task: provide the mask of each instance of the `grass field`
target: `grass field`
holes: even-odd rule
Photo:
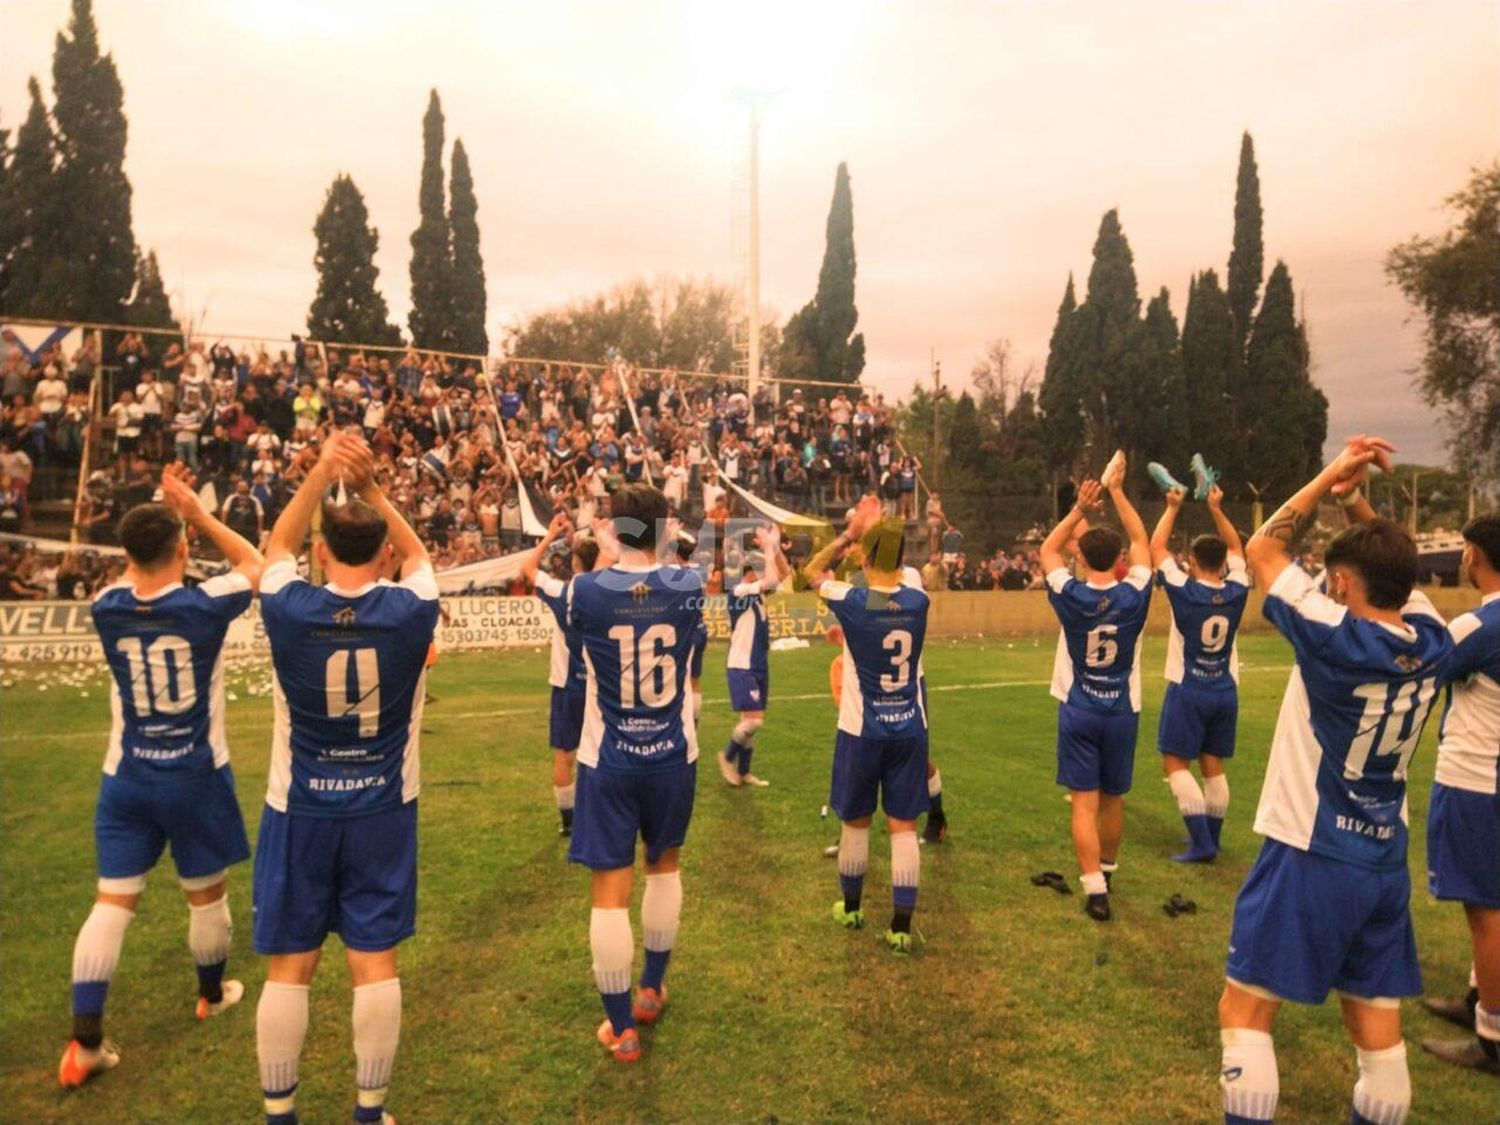
[[[1216,1012],[1232,899],[1259,845],[1249,828],[1290,653],[1278,637],[1244,637],[1241,725],[1225,854],[1213,867],[1185,869],[1167,861],[1183,832],[1153,748],[1162,641],[1149,641],[1147,704],[1112,923],[1100,926],[1082,916],[1080,898],[1032,887],[1027,876],[1045,868],[1073,874],[1064,801],[1053,784],[1055,708],[1047,693],[1052,641],[935,642],[927,652],[935,758],[942,770],[952,835],[926,851],[917,923],[926,941],[909,961],[891,957],[878,942],[889,894],[885,830],[875,829],[867,894],[874,930],[847,934],[827,917],[837,890],[834,864],[820,855],[837,830],[818,815],[827,788],[834,712],[825,691],[829,647],[773,654],[771,716],[758,742],[756,770],[773,784],[760,792],[728,790],[706,759],[684,860],[685,910],[671,973],[672,1005],[635,1068],[608,1062],[591,1038],[601,1014],[589,973],[587,875],[564,862],[549,789],[544,655],[530,652],[445,657],[434,673],[424,743],[419,934],[403,948],[404,1025],[390,1108],[408,1123],[556,1119],[792,1121],[865,1119],[1045,1122],[1206,1122],[1220,1120]],[[92,812],[109,710],[102,678],[68,684],[35,667],[0,696],[4,767],[0,808],[0,1118],[10,1121],[255,1122],[259,1114],[253,1016],[264,968],[249,948],[249,866],[234,870],[230,894],[238,925],[230,968],[250,989],[245,1005],[204,1026],[191,1019],[196,984],[186,946],[186,908],[168,865],[153,874],[110,993],[107,1032],[123,1049],[123,1065],[81,1092],[60,1093],[53,1072],[67,1035],[70,949],[93,892]],[[1284,1122],[1346,1121],[1355,1065],[1335,1007],[1287,1007],[1277,1028]],[[298,1103],[304,1122],[347,1120],[353,1096],[347,973],[333,938],[316,986]],[[1432,726],[1415,766],[1411,805],[1415,924],[1429,990],[1461,992],[1470,959],[1461,911],[1424,895],[1423,826],[1433,767]],[[1411,1003],[1406,1011],[1415,1099],[1411,1122],[1480,1122],[1497,1113],[1496,1082],[1445,1068],[1420,1052],[1415,1039],[1443,1028]],[[247,691],[264,672],[231,673],[230,733],[242,804],[253,835],[264,793],[270,702]],[[724,743],[730,724],[721,672],[709,672],[702,732],[705,759]],[[1169,920],[1160,905],[1175,891],[1197,900],[1198,915]]]

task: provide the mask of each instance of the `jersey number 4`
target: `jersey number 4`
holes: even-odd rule
[[[1378,756],[1400,755],[1392,771],[1393,779],[1404,780],[1409,761],[1416,748],[1436,693],[1436,678],[1429,677],[1420,681],[1411,681],[1397,686],[1386,683],[1363,684],[1353,689],[1353,694],[1364,701],[1364,709],[1356,736],[1350,745],[1343,772],[1347,780],[1363,778],[1371,754]]]
[[[670,703],[677,693],[677,662],[671,651],[678,641],[675,627],[665,624],[651,625],[637,636],[634,626],[623,624],[610,628],[608,636],[617,643],[620,671],[620,704],[623,710],[635,707],[638,699],[648,707],[659,707]]]

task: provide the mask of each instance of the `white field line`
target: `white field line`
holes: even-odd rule
[[[424,712],[424,721],[460,720],[522,716],[535,714],[539,708],[546,709],[546,697],[539,697],[537,707],[504,708],[475,711],[448,712],[440,708]],[[1003,690],[1008,689],[1050,687],[1050,679],[992,681],[929,686],[929,694],[947,692]],[[27,735],[28,741],[84,739],[97,739],[98,733],[91,730],[73,731],[45,731]],[[829,692],[771,696],[773,702],[812,701],[830,699]],[[1289,672],[1294,665],[1241,665],[1240,673]],[[255,728],[268,727],[271,723],[271,715],[258,715],[248,719],[237,720],[236,726]],[[705,706],[728,706],[728,697],[704,697]]]

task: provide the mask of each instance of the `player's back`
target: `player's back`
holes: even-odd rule
[[[1450,624],[1450,634],[1456,645],[1442,672],[1449,684],[1441,728],[1435,780],[1453,788],[1488,794],[1500,792],[1500,598],[1490,594],[1478,609],[1458,616]]]
[[[535,587],[537,595],[554,615],[554,629],[550,647],[548,684],[560,688],[581,688],[586,680],[586,674],[578,641],[567,621],[567,599],[571,578],[567,581],[546,574],[538,576]]]
[[[930,599],[924,591],[904,585],[889,590],[829,581],[818,589],[844,630],[844,651],[838,730],[867,739],[903,739],[921,736],[928,730],[922,659]]]
[[[1123,580],[1103,586],[1081,581],[1060,568],[1047,577],[1048,598],[1062,625],[1051,690],[1052,695],[1061,701],[1101,713],[1120,714],[1140,710],[1139,639],[1147,617],[1151,592],[1151,571],[1143,566],[1131,567]]]
[[[569,621],[577,631],[589,677],[583,731],[578,752],[578,764],[609,772],[648,772],[696,761],[698,750],[687,677],[702,618],[702,585],[694,572],[660,567],[628,568],[617,566],[574,577],[569,594]]]
[[[1223,691],[1233,690],[1238,681],[1237,633],[1248,598],[1249,581],[1243,557],[1231,555],[1225,579],[1220,583],[1207,583],[1188,574],[1170,557],[1160,568],[1163,587],[1170,603],[1172,620],[1165,673],[1167,681],[1197,689]]]
[[[222,648],[229,623],[248,608],[253,594],[248,579],[231,572],[208,580],[194,589],[176,584],[150,596],[140,596],[128,582],[108,587],[96,596],[91,610],[111,674],[112,726],[104,773],[147,780],[205,773],[228,763],[229,755],[225,726]]]
[[[431,567],[424,566],[399,584],[385,579],[354,590],[314,586],[297,576],[294,564],[282,561],[267,568],[262,580],[262,613],[273,659],[275,716],[267,801],[276,810],[321,816],[361,815],[415,800],[420,788],[418,749],[426,658],[439,614],[438,592]]]
[[[1267,592],[1265,614],[1292,643],[1296,658],[1278,718],[1255,827],[1258,832],[1291,845],[1367,867],[1386,869],[1404,865],[1406,857],[1406,775],[1436,693],[1439,673],[1452,647],[1447,628],[1424,594],[1415,590],[1401,611],[1402,627],[1355,616],[1323,593],[1318,583],[1295,565],[1286,568]]]
[[[732,589],[726,600],[731,633],[727,661],[727,668],[765,672],[768,667],[769,631],[763,593],[763,583],[757,580],[743,580]]]

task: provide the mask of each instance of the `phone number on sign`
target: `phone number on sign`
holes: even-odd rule
[[[102,647],[96,642],[82,641],[78,642],[64,642],[7,644],[0,651],[0,662],[61,662],[101,659]]]

